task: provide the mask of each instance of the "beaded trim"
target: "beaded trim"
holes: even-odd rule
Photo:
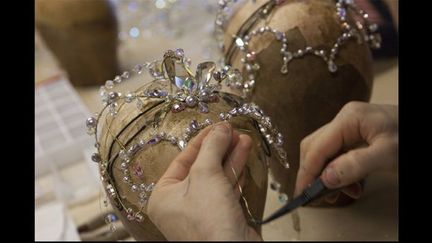
[[[289,44],[285,33],[282,32],[265,24],[267,21],[263,21],[264,25],[258,29],[248,32],[259,20],[266,20],[270,15],[272,10],[284,4],[286,0],[270,0],[251,16],[244,25],[247,29],[240,29],[237,35],[233,35],[233,43],[228,50],[227,57],[222,63],[229,61],[231,56],[235,50],[240,50],[242,53],[241,61],[246,71],[247,80],[228,80],[228,86],[242,90],[244,97],[249,97],[253,91],[255,84],[255,77],[260,68],[260,64],[256,60],[256,53],[249,48],[249,43],[252,39],[268,33],[273,35],[277,41],[281,42],[281,48],[280,52],[283,62],[279,72],[287,75],[289,63],[295,59],[304,57],[306,55],[314,55],[321,58],[327,64],[329,72],[334,73],[338,70],[335,60],[341,47],[346,44],[349,40],[354,39],[359,44],[366,42],[374,49],[380,48],[381,44],[381,36],[377,32],[378,26],[369,22],[367,13],[356,6],[353,0],[338,0],[335,6],[337,15],[342,27],[342,32],[332,45],[330,52],[309,46],[305,48],[294,51],[288,51]],[[236,2],[236,0],[220,0],[215,22],[215,36],[222,54],[225,50],[224,43],[224,33],[227,22],[231,4]],[[351,11],[362,18],[363,22],[357,21],[354,27],[347,19],[347,13]]]

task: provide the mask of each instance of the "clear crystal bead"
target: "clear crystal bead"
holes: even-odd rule
[[[333,73],[337,71],[337,67],[335,63],[331,60],[328,62],[328,67],[329,71]]]
[[[143,66],[141,64],[137,64],[133,69],[133,71],[137,73],[137,74],[141,74],[143,70]]]
[[[282,65],[280,72],[283,74],[287,74],[288,72],[288,68],[286,64]]]
[[[243,40],[239,37],[235,39],[237,40],[235,42],[238,47],[243,47],[245,45]]]
[[[105,88],[110,89],[112,89],[114,86],[114,82],[111,80],[107,80],[105,84]]]
[[[121,77],[117,75],[114,79],[113,81],[116,83],[121,83],[122,82],[122,78]]]
[[[101,86],[99,89],[99,94],[101,97],[106,96],[107,93],[106,90],[105,86]]]
[[[184,150],[185,149],[187,144],[186,141],[182,140],[179,140],[177,143],[179,148],[181,149],[179,150]]]
[[[125,95],[125,101],[126,103],[130,103],[134,100],[135,96],[133,93],[129,92]]]
[[[130,77],[130,73],[126,71],[122,73],[121,78],[126,79],[128,79]]]
[[[179,48],[175,50],[175,55],[177,58],[182,59],[184,56],[184,50],[180,48]]]
[[[286,203],[288,200],[288,196],[284,193],[280,193],[278,197],[279,202],[282,203]]]

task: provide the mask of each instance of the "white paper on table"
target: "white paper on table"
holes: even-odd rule
[[[74,222],[66,211],[64,205],[60,202],[57,201],[44,205],[40,207],[35,210],[35,241],[80,241]]]

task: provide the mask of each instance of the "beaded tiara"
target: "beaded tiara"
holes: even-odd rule
[[[136,91],[123,94],[114,90],[114,86],[130,78],[131,73],[125,72],[111,80],[106,81],[105,86],[101,87],[100,93],[104,106],[101,111],[86,120],[87,133],[95,137],[95,146],[97,150],[92,156],[92,160],[99,164],[101,179],[105,184],[106,193],[117,208],[126,213],[129,220],[140,222],[144,221],[145,206],[156,182],[144,183],[143,172],[142,168],[133,162],[137,152],[165,142],[174,146],[180,151],[186,148],[189,140],[201,130],[215,122],[208,118],[201,121],[192,119],[188,126],[184,128],[182,136],[175,136],[162,130],[160,125],[168,113],[176,114],[188,109],[194,109],[203,114],[208,113],[212,103],[218,103],[222,99],[231,106],[231,109],[218,114],[220,121],[229,121],[235,117],[245,117],[252,120],[257,130],[262,134],[267,146],[276,152],[279,161],[285,168],[289,168],[286,153],[283,148],[283,136],[272,124],[271,119],[256,105],[252,103],[245,103],[242,98],[221,91],[222,84],[234,78],[241,78],[239,71],[227,66],[217,69],[215,63],[211,62],[198,63],[195,74],[190,69],[190,59],[185,56],[183,49],[167,50],[162,59],[135,66],[133,73],[141,74],[146,68],[153,80],[143,88]],[[103,115],[114,118],[121,112],[118,108],[126,105],[136,105],[140,116],[147,114],[151,111],[155,116],[149,119],[146,129],[151,129],[150,136],[134,139],[135,143],[128,141],[120,141],[119,134],[109,134],[114,138],[114,142],[121,148],[117,154],[111,154],[112,144],[108,154],[101,154],[98,136],[98,128],[109,125],[102,120]],[[127,184],[130,191],[136,195],[140,205],[127,205],[119,194],[113,174],[113,163],[118,159],[123,175],[122,182]],[[149,102],[156,105],[147,106]],[[107,132],[112,133],[108,127]],[[124,127],[130,126],[131,122]],[[247,204],[243,196],[243,200]]]

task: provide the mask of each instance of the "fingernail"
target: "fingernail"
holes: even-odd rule
[[[331,186],[336,186],[340,184],[340,180],[337,174],[333,168],[330,168],[326,169],[326,179],[327,183]]]
[[[340,195],[340,192],[336,192],[336,193],[331,194],[325,197],[325,201],[328,203],[333,204],[336,202]]]
[[[229,128],[227,123],[225,122],[220,123],[216,124],[214,128],[213,129],[213,130],[224,133],[228,133],[230,132],[230,128]]]

